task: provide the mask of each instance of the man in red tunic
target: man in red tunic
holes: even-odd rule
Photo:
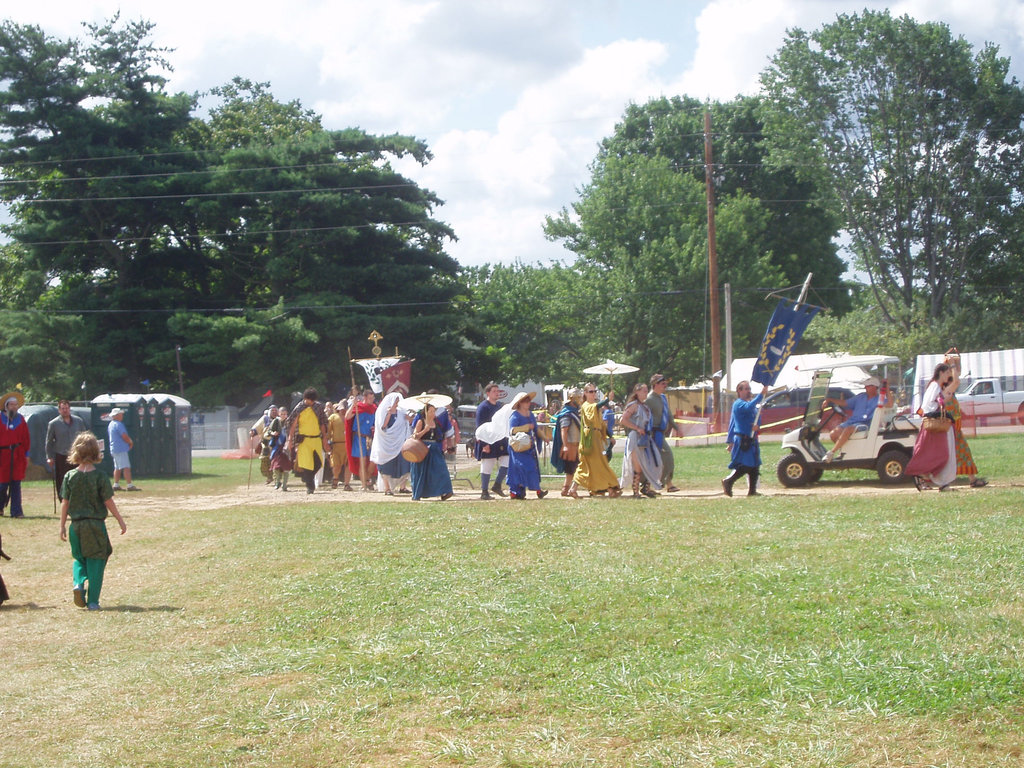
[[[20,518],[24,516],[22,505],[21,482],[25,476],[27,465],[27,455],[30,448],[30,435],[26,420],[18,411],[24,403],[24,397],[20,392],[12,391],[3,396],[3,411],[0,415],[0,516],[10,500],[12,518]]]

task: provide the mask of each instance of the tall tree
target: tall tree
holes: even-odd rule
[[[425,143],[406,135],[374,136],[357,129],[325,131],[319,117],[296,102],[278,103],[265,85],[238,79],[211,92],[219,99],[205,121],[193,115],[195,97],[165,92],[163,52],[149,43],[150,23],[122,23],[118,19],[88,28],[88,42],[53,40],[37,27],[0,24],[0,163],[6,180],[0,191],[14,218],[6,231],[18,245],[3,253],[25,279],[0,281],[0,297],[12,308],[75,314],[69,380],[87,379],[92,390],[135,388],[141,379],[174,381],[175,347],[180,345],[190,393],[201,403],[244,402],[271,384],[284,390],[316,383],[333,393],[348,381],[347,347],[366,354],[366,337],[373,329],[417,359],[413,378],[433,384],[453,381],[466,350],[465,292],[456,263],[443,250],[455,233],[432,215],[442,201],[393,169],[392,160],[408,156],[423,164],[431,158]],[[27,348],[10,359],[34,362],[20,377],[41,382],[61,380],[32,349],[46,346],[46,336],[11,325],[13,316],[0,318]]]
[[[991,258],[1010,258],[1005,221],[1017,204],[1020,187],[1014,175],[1019,164],[1024,95],[1014,79],[1007,79],[1008,61],[989,45],[975,55],[964,38],[954,38],[947,26],[867,11],[858,15],[843,15],[814,33],[792,30],[762,77],[767,102],[762,112],[775,160],[798,169],[802,177],[817,182],[824,200],[840,216],[859,270],[867,275],[872,291],[871,304],[884,321],[910,331],[922,315],[932,322],[951,317],[971,302],[972,288]]]
[[[663,99],[629,107],[613,134],[604,140],[579,201],[545,223],[547,236],[561,241],[579,257],[575,269],[597,283],[606,304],[591,307],[592,316],[600,319],[587,325],[588,354],[618,356],[647,370],[666,369],[688,380],[710,374],[706,343],[710,321],[707,309],[707,228],[704,171],[703,104],[688,98]],[[789,169],[765,169],[755,101],[743,100],[727,105],[714,105],[716,218],[721,283],[732,284],[739,323],[734,324],[736,354],[753,354],[772,308],[763,300],[764,292],[801,282],[808,271],[814,271],[821,288],[836,286],[843,269],[831,240],[835,230],[832,216],[809,201],[811,182],[800,181]]]
[[[705,179],[704,113],[711,114],[715,199],[726,200],[741,194],[757,201],[764,223],[757,246],[781,272],[787,285],[802,283],[808,272],[813,272],[815,291],[826,297],[830,308],[840,314],[849,308],[846,291],[840,287],[846,265],[839,259],[834,241],[838,226],[838,218],[820,203],[814,181],[800,178],[792,166],[767,163],[769,149],[764,139],[760,96],[741,97],[729,102],[704,103],[690,97],[679,96],[630,105],[614,133],[602,142],[602,156],[625,156],[635,154],[668,158],[675,170],[703,184]]]

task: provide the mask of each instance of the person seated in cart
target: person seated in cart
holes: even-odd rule
[[[841,448],[855,432],[868,430],[875,412],[879,404],[879,379],[871,377],[864,382],[865,391],[853,396],[849,399],[826,397],[823,401],[823,405],[837,405],[846,412],[847,419],[831,430],[830,437],[834,443],[833,448],[827,452],[823,460],[826,464],[831,462],[837,454],[841,456]]]

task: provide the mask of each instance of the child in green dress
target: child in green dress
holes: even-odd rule
[[[126,525],[113,500],[113,489],[109,477],[94,466],[100,461],[99,443],[90,431],[78,434],[72,446],[69,462],[78,466],[65,475],[62,486],[61,528],[60,537],[62,541],[69,540],[73,559],[73,596],[75,605],[93,610],[100,610],[99,599],[106,563],[112,549],[104,521],[109,512],[118,521],[122,536],[126,531]],[[71,520],[70,532],[66,529],[69,516]]]

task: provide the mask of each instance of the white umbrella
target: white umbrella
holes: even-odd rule
[[[640,369],[635,366],[615,362],[610,359],[606,359],[605,363],[590,367],[582,371],[586,374],[596,375],[609,374],[609,391],[612,391],[612,377],[616,374],[622,374],[635,372]]]
[[[415,413],[423,409],[426,405],[430,404],[435,406],[435,408],[445,408],[452,403],[452,398],[446,395],[422,393],[423,394],[408,397],[403,399],[399,402],[399,407]]]

